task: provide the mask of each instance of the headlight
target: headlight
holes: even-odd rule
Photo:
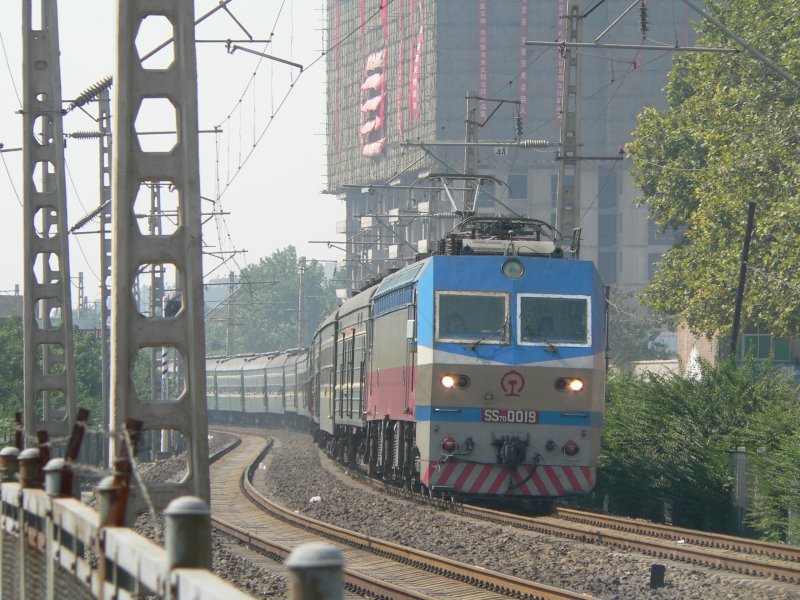
[[[506,261],[502,266],[501,271],[506,278],[513,280],[519,279],[524,273],[524,266],[520,260],[514,258]]]
[[[442,386],[447,389],[457,388],[462,390],[468,388],[471,382],[468,376],[461,374],[447,374],[441,377],[441,382]]]
[[[582,379],[576,378],[567,378],[561,377],[556,380],[554,384],[556,389],[559,391],[572,392],[579,392],[583,390],[585,385]]]

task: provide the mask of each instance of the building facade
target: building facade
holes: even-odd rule
[[[569,0],[398,0],[367,3],[363,0],[328,0],[327,105],[328,190],[347,202],[346,220],[337,225],[337,232],[346,236],[346,256],[341,265],[346,268],[350,288],[358,288],[392,268],[404,266],[418,254],[435,250],[435,242],[455,224],[457,212],[472,207],[479,213],[529,216],[556,224],[562,101],[569,84],[560,47],[534,45],[530,42],[564,40]],[[582,257],[594,259],[605,282],[627,290],[639,290],[652,276],[655,262],[675,242],[672,235],[658,235],[643,209],[632,202],[638,196],[623,151],[643,107],[664,105],[662,92],[674,52],[592,48],[581,49],[577,119],[580,194],[576,222],[581,229]],[[686,45],[692,42],[689,10],[683,3],[643,1],[630,12],[631,0],[583,1],[580,40],[613,44]],[[521,140],[539,140],[526,149]]]

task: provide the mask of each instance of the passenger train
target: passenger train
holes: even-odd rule
[[[308,423],[321,447],[343,463],[361,462],[375,476],[409,488],[466,499],[505,498],[547,504],[558,498],[586,494],[593,488],[603,419],[606,364],[606,293],[593,263],[575,258],[575,240],[565,254],[559,234],[546,223],[532,219],[470,217],[439,243],[438,252],[391,274],[347,300],[320,324],[310,349],[207,359],[207,397],[210,419]]]

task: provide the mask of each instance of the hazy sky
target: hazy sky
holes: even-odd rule
[[[335,221],[344,219],[344,204],[332,196],[319,193],[325,188],[325,63],[320,58],[323,45],[323,0],[235,0],[227,6],[255,39],[264,40],[273,35],[272,44],[247,44],[251,48],[305,65],[304,71],[242,52],[228,53],[224,43],[197,43],[200,130],[212,130],[218,125],[224,132],[200,134],[200,159],[201,195],[214,200],[221,191],[221,210],[231,213],[223,219],[211,219],[204,227],[204,240],[211,250],[248,250],[226,266],[218,267],[220,261],[206,256],[205,272],[216,268],[212,277],[223,276],[293,243],[308,258],[337,259],[339,251],[307,241],[337,239]],[[59,0],[62,96],[66,101],[113,72],[115,51],[115,0]],[[22,124],[21,115],[22,80],[21,1],[2,2],[0,28],[4,50],[0,47],[0,143],[7,149],[21,146]],[[22,284],[22,152],[3,153],[0,163],[0,294]],[[68,220],[70,226],[99,205],[98,141],[69,139],[66,151]],[[73,282],[82,270],[90,301],[99,296],[99,234],[70,235],[70,266]],[[247,36],[225,12],[220,10],[196,28],[196,39],[241,39]],[[76,109],[64,117],[64,132],[96,130],[96,106],[88,105],[87,114]],[[218,5],[217,0],[196,0],[196,18]],[[213,204],[203,201],[203,212],[210,212]],[[83,231],[97,231],[96,223],[88,225]],[[73,286],[73,304],[78,296]]]

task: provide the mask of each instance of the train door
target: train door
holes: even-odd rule
[[[416,342],[417,338],[416,301],[416,288],[413,289],[414,301],[408,306],[407,311],[405,354],[403,370],[404,398],[404,414],[411,414],[411,406],[414,401],[415,396],[416,378],[417,348]]]

